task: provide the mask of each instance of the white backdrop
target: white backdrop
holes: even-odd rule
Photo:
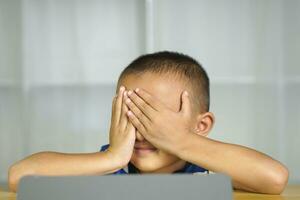
[[[235,0],[190,1],[170,0],[109,0],[83,0],[0,0],[0,181],[6,181],[8,166],[22,157],[38,151],[48,150],[70,152],[88,152],[97,151],[101,144],[106,143],[109,125],[111,99],[119,73],[130,61],[141,54],[161,50],[175,50],[191,55],[200,61],[207,70],[212,82],[212,103],[211,108],[217,119],[216,125],[210,137],[224,141],[245,145],[262,151],[285,163],[289,168],[291,173],[290,182],[300,182],[299,159],[300,131],[300,62],[299,58],[300,46],[300,0],[274,0],[270,1],[248,0],[241,1]]]

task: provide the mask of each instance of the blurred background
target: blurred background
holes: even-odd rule
[[[111,103],[119,73],[131,61],[141,54],[164,50],[178,51],[194,57],[206,68],[211,80],[211,110],[216,116],[216,125],[209,137],[227,142],[242,144],[266,153],[287,165],[290,170],[290,183],[300,183],[300,105],[300,1],[296,0],[185,0],[6,0],[0,0],[0,182],[6,182],[8,166],[29,154],[44,150],[68,152],[97,152],[101,145],[107,143]]]

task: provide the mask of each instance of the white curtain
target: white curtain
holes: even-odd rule
[[[209,137],[224,141],[245,145],[262,151],[285,163],[291,170],[290,182],[300,182],[300,164],[298,160],[300,140],[300,86],[300,63],[299,59],[300,45],[300,17],[299,12],[300,2],[296,0],[257,1],[253,0],[238,1],[234,0],[193,1],[167,0],[100,0],[72,0],[0,0],[0,181],[6,181],[8,166],[19,159],[34,152],[46,150],[69,152],[86,152],[97,151],[101,144],[107,143],[110,115],[111,100],[119,73],[134,58],[144,53],[162,50],[175,50],[191,55],[200,61],[207,70],[211,79],[212,109],[216,116],[216,125]]]

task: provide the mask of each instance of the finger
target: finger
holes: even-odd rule
[[[187,91],[184,91],[181,95],[181,107],[180,112],[181,112],[185,115],[190,114],[191,110],[191,106],[189,96]]]
[[[139,88],[136,88],[135,91],[136,95],[137,93],[139,97],[140,97],[155,110],[158,111],[160,111],[163,106],[161,102],[157,99],[144,90]]]
[[[125,90],[125,87],[124,86],[120,86],[118,93],[116,102],[115,107],[115,115],[116,123],[119,124],[120,120],[121,112],[122,108],[123,94]]]
[[[128,95],[130,99],[135,104],[133,105],[132,106],[136,105],[134,106],[136,107],[142,112],[151,120],[151,119],[155,113],[157,111],[148,104],[140,97],[134,92],[132,91],[128,91]],[[139,114],[135,112],[134,112],[134,114]],[[140,116],[135,115],[138,117]]]
[[[136,131],[134,130],[136,129],[130,121],[128,118],[127,128],[126,126],[126,132],[128,132],[128,133],[132,131]]]
[[[125,101],[125,102],[128,107],[139,120],[145,127],[149,127],[148,126],[151,120],[136,106],[134,102],[132,102],[130,98],[127,98]]]
[[[123,102],[122,101],[122,106],[120,120],[119,124],[122,131],[123,130],[126,128],[128,121],[126,114],[128,112],[128,108],[126,104]],[[127,92],[126,90],[123,94],[123,100],[125,97]]]
[[[132,111],[128,111],[127,114],[128,117],[130,121],[133,125],[140,133],[144,135],[146,133],[146,129],[136,116],[134,115]]]

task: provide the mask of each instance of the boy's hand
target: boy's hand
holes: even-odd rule
[[[131,158],[133,151],[135,142],[136,132],[135,128],[132,124],[127,118],[126,113],[128,109],[125,103],[123,103],[123,99],[126,99],[126,94],[125,89],[122,85],[118,91],[118,95],[114,99],[112,105],[112,112],[110,132],[109,141],[110,145],[107,151],[113,159],[115,164],[122,168],[127,165]]]
[[[182,103],[181,108],[179,112],[175,112],[165,106],[165,105],[145,91],[141,89],[136,89],[135,92],[131,91],[128,92],[128,97],[125,101],[130,111],[127,112],[128,117],[132,123],[143,136],[152,144],[158,148],[166,151],[175,155],[180,152],[186,138],[191,132],[190,128],[191,120],[191,107],[188,95],[186,91],[182,93],[181,98]]]

